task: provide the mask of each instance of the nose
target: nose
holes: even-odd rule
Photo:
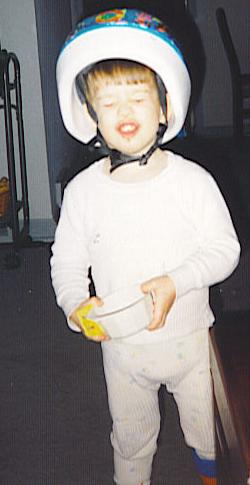
[[[132,107],[128,100],[122,100],[124,101],[120,101],[118,108],[118,114],[120,117],[124,117],[130,115],[132,112]]]

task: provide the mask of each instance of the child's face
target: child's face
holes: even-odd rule
[[[93,102],[93,106],[98,118],[98,126],[101,133],[109,147],[129,155],[139,155],[143,154],[151,147],[155,140],[160,121],[164,120],[159,100],[157,89],[153,81],[149,81],[131,84],[125,81],[118,84],[114,82],[105,83],[103,80],[99,85]]]

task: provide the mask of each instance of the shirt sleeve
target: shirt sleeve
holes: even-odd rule
[[[183,264],[169,272],[168,274],[172,279],[176,287],[177,297],[180,297],[192,290],[199,289],[213,285],[227,278],[234,270],[238,264],[240,253],[240,246],[231,218],[229,211],[222,195],[216,183],[210,174],[203,169],[199,178],[194,180],[189,186],[190,196],[186,199],[189,201],[185,209],[188,213],[188,216],[195,227],[198,239],[198,249],[184,260]]]
[[[69,319],[69,315],[76,309],[78,305],[89,297],[89,282],[88,273],[90,265],[90,261],[87,242],[87,233],[84,221],[82,202],[79,204],[76,199],[74,201],[74,193],[69,186],[65,189],[59,222],[55,234],[55,238],[52,247],[52,256],[50,262],[52,283],[56,296],[57,302],[66,315],[69,327],[73,330],[80,331],[76,325]]]

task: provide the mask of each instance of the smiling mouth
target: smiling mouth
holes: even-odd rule
[[[116,129],[121,136],[127,138],[133,137],[138,131],[139,129],[139,124],[135,122],[123,122],[119,124],[118,124],[116,128]]]

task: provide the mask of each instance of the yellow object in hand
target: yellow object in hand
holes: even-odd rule
[[[77,317],[78,317],[83,330],[87,338],[88,337],[94,337],[105,336],[106,335],[105,331],[101,325],[102,324],[98,323],[91,319],[88,319],[87,316],[92,309],[94,305],[86,305],[78,310],[77,313]]]

